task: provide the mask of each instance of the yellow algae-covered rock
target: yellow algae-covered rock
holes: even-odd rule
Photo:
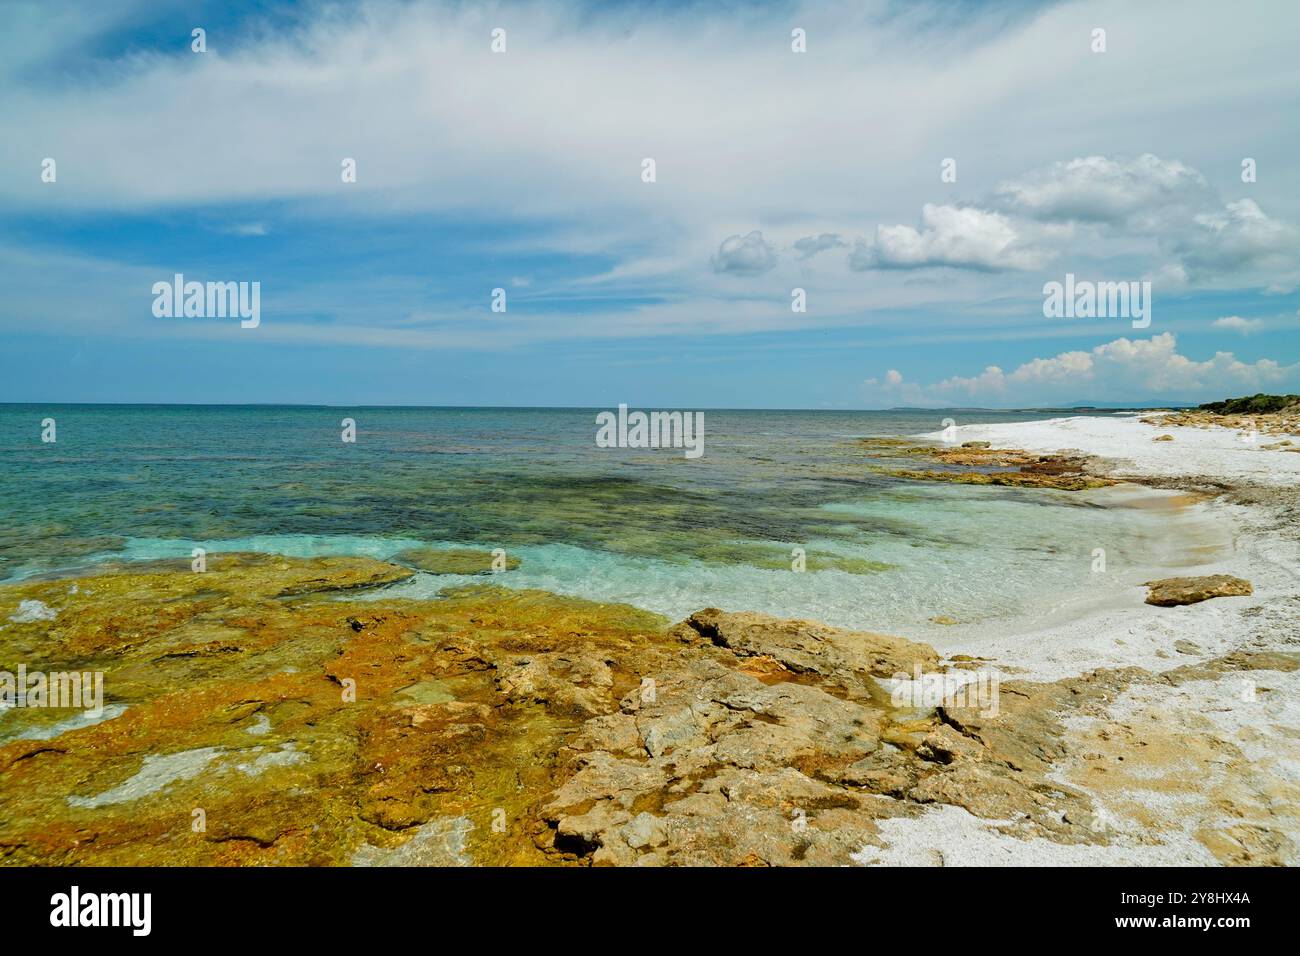
[[[18,708],[0,714],[0,864],[364,865],[845,864],[876,837],[878,819],[919,814],[931,802],[953,803],[989,820],[1013,820],[1023,834],[1063,842],[1105,842],[1105,834],[1078,822],[1096,818],[1088,797],[1052,780],[1053,764],[1066,750],[1062,714],[1093,706],[1148,675],[1135,668],[1050,684],[1007,684],[998,702],[964,696],[895,704],[888,678],[946,670],[933,647],[902,638],[753,613],[705,609],[676,625],[641,609],[485,584],[448,589],[435,601],[356,591],[403,579],[411,570],[365,559],[217,556],[201,574],[187,564],[107,567],[92,576],[0,586],[0,670],[74,668],[103,675],[103,708],[95,714]]]
[[[900,672],[910,674],[917,663],[924,669],[935,667],[939,659],[937,652],[929,645],[880,634],[845,630],[807,621],[789,620],[752,612],[725,612],[711,608],[694,613],[686,623],[702,636],[739,654],[770,657],[795,670],[829,674],[835,671],[856,671],[879,676],[889,676]]]
[[[1145,586],[1149,588],[1145,603],[1165,607],[1192,604],[1218,597],[1231,596],[1245,596],[1253,593],[1253,588],[1249,581],[1230,575],[1220,574],[1200,577],[1177,577],[1148,582]]]
[[[455,549],[413,548],[395,554],[394,561],[427,573],[438,574],[455,574],[466,575],[491,573],[495,570],[506,571],[518,568],[521,562],[517,557],[502,555],[495,569],[493,552],[476,549]]]
[[[1074,491],[1100,488],[1117,484],[1114,480],[1104,478],[1074,474],[1051,474],[1021,471],[1013,472],[964,472],[916,469],[890,469],[885,473],[898,477],[916,480],[949,482],[959,484],[993,485],[1015,487],[1043,488]]]

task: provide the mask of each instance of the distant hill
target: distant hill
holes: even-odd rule
[[[1259,393],[1255,395],[1201,404],[1199,409],[1219,414],[1236,414],[1265,413],[1300,409],[1300,395],[1291,394],[1283,395],[1272,395]]]
[[[908,412],[929,412],[940,411],[993,413],[998,412],[1037,413],[1043,412],[1060,413],[1073,413],[1106,410],[1177,410],[1195,408],[1195,403],[1146,403],[1124,402],[1098,402],[1055,406],[991,407],[948,407],[944,408],[903,406],[890,407],[887,411]]]

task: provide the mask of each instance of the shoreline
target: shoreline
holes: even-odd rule
[[[1300,762],[1288,758],[1300,740],[1300,709],[1291,703],[1300,687],[1294,669],[1300,658],[1300,572],[1293,512],[1300,482],[1300,455],[1273,455],[1244,441],[1236,430],[1167,424],[1155,419],[1064,419],[1000,425],[957,426],[955,442],[986,441],[996,448],[1088,456],[1087,473],[1149,487],[1196,493],[1202,500],[1187,506],[1233,532],[1230,551],[1176,570],[1177,575],[1236,574],[1253,582],[1255,594],[1172,608],[1150,607],[1137,586],[1129,599],[1103,599],[1062,620],[1041,624],[1024,620],[954,632],[951,642],[935,642],[941,653],[975,653],[990,666],[1009,665],[1019,678],[1055,682],[1102,670],[1141,668],[1156,679],[1129,686],[1105,705],[1066,720],[1066,751],[1052,778],[1091,797],[1112,845],[1081,847],[1011,836],[1003,829],[1012,821],[983,820],[958,807],[946,806],[884,826],[883,846],[865,846],[856,860],[884,865],[1210,865],[1232,862],[1300,864]],[[1274,654],[1277,667],[1212,673],[1219,661]],[[1144,748],[1158,754],[1116,785],[1106,761],[1130,760]],[[1205,679],[1185,681],[1168,676],[1200,668]],[[1161,577],[1172,569],[1148,569],[1134,577]],[[1238,780],[1226,779],[1223,765],[1231,765]],[[918,439],[942,440],[942,433],[928,433]]]
[[[1031,616],[951,630],[954,642],[974,641],[962,650],[1003,650],[1011,664],[1041,666],[1041,679],[1060,679],[1094,667],[1133,664],[1159,668],[1160,662],[1178,659],[1153,656],[1156,650],[1172,651],[1168,640],[1158,638],[1153,646],[1131,641],[1117,656],[1106,640],[1111,632],[1160,631],[1159,624],[1169,618],[1169,610],[1145,605],[1141,581],[1168,576],[1193,576],[1224,572],[1246,578],[1257,586],[1254,596],[1223,602],[1211,601],[1179,609],[1182,625],[1199,628],[1215,652],[1226,653],[1241,646],[1248,628],[1240,621],[1244,611],[1300,591],[1300,560],[1291,541],[1300,539],[1300,533],[1285,536],[1291,526],[1285,509],[1300,500],[1300,455],[1284,457],[1289,469],[1280,474],[1251,467],[1223,468],[1221,462],[1234,452],[1235,433],[1200,435],[1199,446],[1212,449],[1212,456],[1191,456],[1183,465],[1170,458],[1155,464],[1143,460],[1149,442],[1158,434],[1192,432],[1187,426],[1154,426],[1130,419],[1118,436],[1092,424],[1110,419],[1064,419],[991,425],[958,426],[956,442],[987,440],[1001,446],[1054,454],[1081,454],[1089,457],[1088,472],[1121,482],[1104,492],[1121,492],[1126,484],[1175,495],[1182,491],[1197,497],[1177,506],[1181,517],[1201,521],[1211,558],[1127,570],[1133,586],[1128,595],[1100,597],[1096,603],[1047,626],[1036,625]],[[1054,659],[1058,648],[1094,654],[1068,663]],[[1088,421],[1086,436],[1070,430],[1069,423]],[[1211,635],[1233,623],[1228,636],[1215,641]],[[1206,457],[1219,461],[1219,472],[1211,472]],[[1200,616],[1210,618],[1213,626],[1201,627]],[[915,437],[936,440],[941,432]]]

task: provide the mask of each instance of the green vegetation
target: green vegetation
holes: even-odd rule
[[[1199,409],[1218,414],[1237,414],[1266,413],[1286,410],[1294,406],[1300,406],[1300,395],[1293,394],[1285,395],[1271,395],[1260,393],[1253,396],[1244,397],[1202,404]]]

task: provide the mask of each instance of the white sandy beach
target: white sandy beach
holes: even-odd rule
[[[1300,445],[1300,435],[1280,436],[1254,435],[1228,428],[1207,429],[1142,423],[1138,414],[1101,417],[1083,416],[1007,424],[957,425],[953,444],[976,440],[989,441],[996,447],[1012,447],[1032,451],[1052,452],[1074,450],[1113,461],[1112,476],[1219,478],[1271,487],[1300,485],[1300,454],[1265,449],[1261,446],[1288,438]],[[945,438],[942,431],[916,436],[941,442]],[[1175,435],[1173,442],[1158,442],[1154,439],[1163,434]]]
[[[1067,757],[1055,768],[1059,782],[1090,794],[1109,845],[1068,846],[1041,839],[1026,840],[1003,832],[1016,821],[988,822],[955,807],[937,807],[918,818],[889,821],[884,847],[866,846],[857,858],[862,863],[885,865],[1214,865],[1238,848],[1295,865],[1300,856],[1300,673],[1255,668],[1206,680],[1148,682],[1130,687],[1096,713],[1067,719]],[[1168,568],[1122,568],[1132,592],[1091,606],[1064,608],[1050,619],[950,628],[941,638],[926,635],[942,653],[978,655],[1012,679],[1055,681],[1095,670],[1137,667],[1156,675],[1240,653],[1300,651],[1300,556],[1296,529],[1281,512],[1300,492],[1300,454],[1260,448],[1288,436],[1260,436],[1248,443],[1235,429],[1145,425],[1133,415],[957,427],[955,442],[988,441],[995,447],[1051,452],[1072,450],[1105,459],[1106,474],[1223,485],[1257,493],[1248,505],[1217,498],[1191,505],[1177,520],[1201,522],[1212,545]],[[1255,593],[1169,609],[1146,605],[1142,583],[1153,578],[1228,573],[1251,580]],[[1109,779],[1087,774],[1114,761]],[[1089,788],[1084,778],[1108,780],[1105,787]],[[1161,433],[1174,435],[1174,441],[1154,442]],[[942,432],[917,437],[942,441]]]

